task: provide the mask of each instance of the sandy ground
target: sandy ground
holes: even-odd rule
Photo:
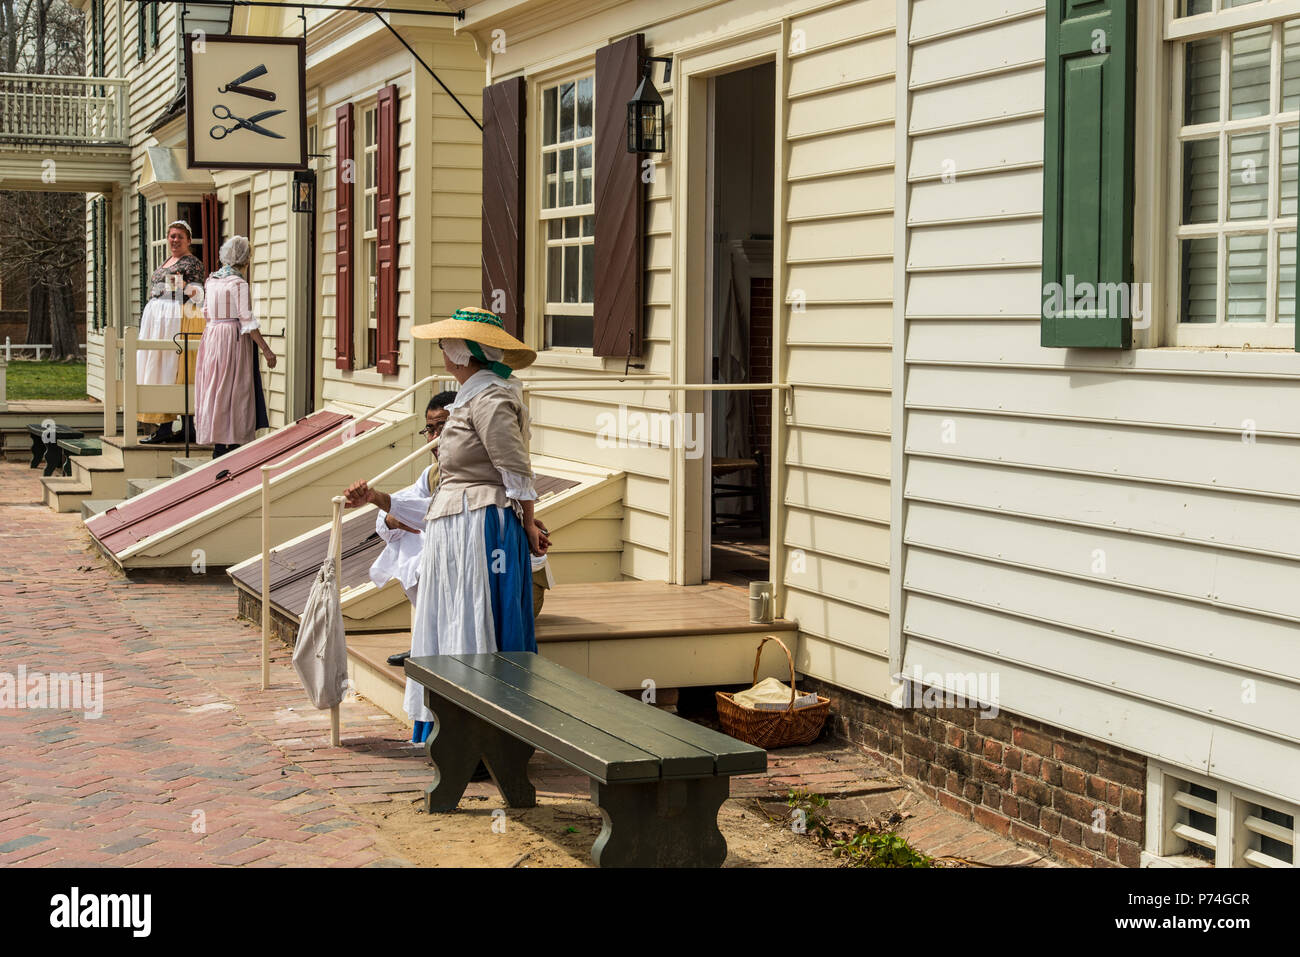
[[[525,810],[509,810],[498,795],[487,798],[466,796],[457,812],[428,815],[423,810],[423,798],[364,805],[360,812],[379,824],[379,842],[390,855],[425,867],[591,867],[590,849],[601,829],[600,812],[589,801],[538,796],[538,807]],[[786,827],[769,822],[755,803],[728,800],[719,813],[719,826],[729,846],[725,867],[834,867],[838,863],[829,853]]]

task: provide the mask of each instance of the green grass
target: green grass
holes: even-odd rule
[[[26,361],[13,360],[7,365],[7,397],[8,401],[31,400],[78,400],[86,398],[86,362]]]

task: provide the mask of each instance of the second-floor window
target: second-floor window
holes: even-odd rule
[[[593,343],[594,159],[594,76],[589,73],[546,87],[541,90],[541,238],[545,251],[544,274],[544,348],[590,349]]]
[[[157,47],[159,42],[159,0],[149,0],[149,2],[138,2],[136,6],[136,15],[137,43],[136,52],[138,60],[143,60],[146,56],[149,49]]]

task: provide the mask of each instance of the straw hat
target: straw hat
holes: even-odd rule
[[[502,319],[492,312],[476,307],[464,307],[457,310],[451,318],[414,327],[411,332],[413,338],[428,339],[461,339],[504,350],[503,364],[516,371],[532,364],[536,359],[536,352],[505,331]]]

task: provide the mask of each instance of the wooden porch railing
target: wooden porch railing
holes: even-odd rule
[[[186,407],[185,384],[150,385],[136,383],[136,356],[139,351],[176,351],[177,345],[171,340],[140,340],[138,328],[130,326],[121,339],[112,327],[104,329],[104,418],[103,435],[109,438],[116,437],[116,418],[118,410],[122,410],[125,445],[137,445],[137,415],[145,413],[179,413]],[[192,383],[188,386],[189,394],[188,408],[193,412],[195,405],[194,387]],[[188,339],[189,350],[197,351],[200,339],[195,336]]]
[[[128,80],[120,78],[60,76],[0,73],[0,141],[16,142],[65,143],[73,145],[129,145],[127,109]]]

